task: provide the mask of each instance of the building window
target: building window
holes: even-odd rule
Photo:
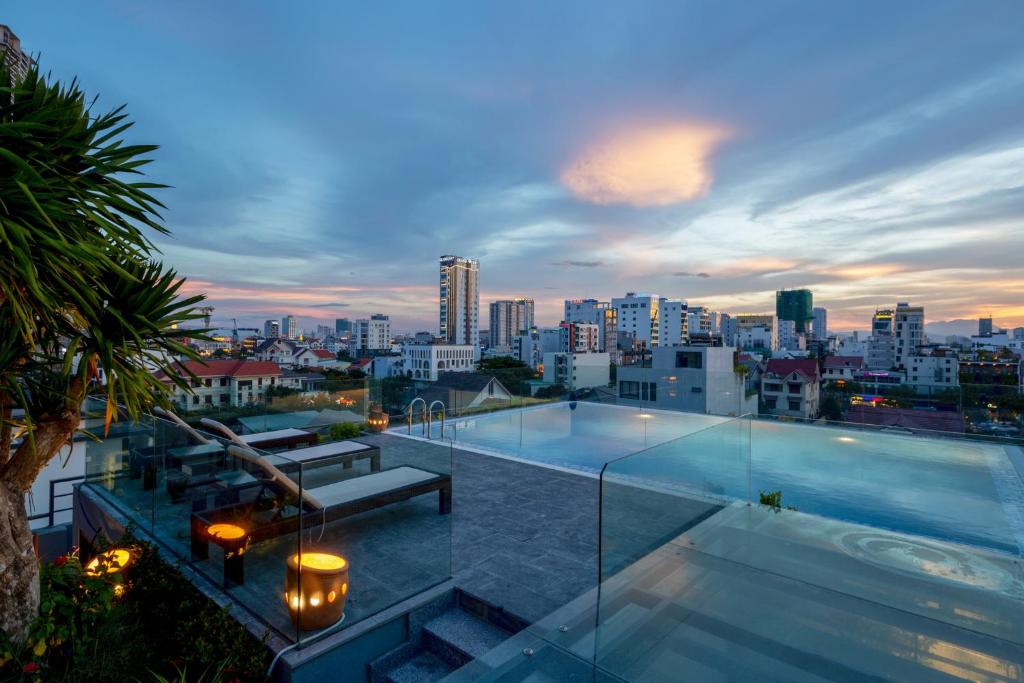
[[[212,379],[207,378],[207,379],[204,380],[204,386],[207,387],[211,387],[212,385]]]
[[[224,404],[228,404],[230,401],[230,394],[226,393],[224,393],[220,395],[220,403]]]
[[[212,395],[208,395],[204,396],[204,404],[207,405],[212,405]]]
[[[770,410],[775,410],[777,405],[777,401],[776,397],[770,397],[765,399],[766,406]]]
[[[192,400],[193,405],[198,405],[199,403],[199,397],[195,395],[193,395]]]
[[[619,388],[620,397],[624,399],[639,400],[640,396],[640,383],[633,381],[620,381]]]
[[[801,407],[799,400],[788,400],[789,411],[800,411]]]
[[[650,385],[650,402],[657,402],[657,384],[652,382]]]
[[[778,392],[782,392],[782,385],[778,383],[766,383],[764,386],[765,391]]]
[[[676,368],[693,368],[698,369],[702,368],[702,354],[698,352],[676,352]]]
[[[798,383],[794,383],[790,382],[792,383],[788,383],[788,389],[790,394],[801,394],[801,385]]]
[[[228,386],[228,379],[227,377],[223,377],[221,378],[220,379],[220,385],[221,387]]]

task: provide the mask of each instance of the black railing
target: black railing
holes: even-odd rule
[[[76,483],[84,480],[84,475],[73,476],[53,479],[49,480],[49,490],[48,511],[28,516],[30,522],[36,521],[42,519],[47,519],[47,526],[54,526],[56,514],[63,512],[69,512],[73,510],[73,504],[68,504],[68,506],[58,509],[55,508],[55,499],[72,497],[74,493],[73,486],[71,490],[61,493],[56,493],[56,485],[69,482]]]

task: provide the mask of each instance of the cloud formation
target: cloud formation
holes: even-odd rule
[[[626,204],[638,207],[653,207],[674,204],[705,196],[713,180],[708,158],[719,143],[729,136],[724,126],[681,122],[631,128],[615,133],[590,145],[561,172],[561,181],[580,199],[597,204]]]
[[[100,110],[125,103],[136,124],[127,134],[130,143],[159,143],[147,175],[174,188],[158,192],[172,237],[154,236],[165,260],[189,278],[188,291],[207,291],[217,319],[253,325],[291,312],[307,327],[341,317],[389,313],[398,332],[436,329],[438,255],[451,252],[481,260],[481,303],[503,296],[534,296],[539,323],[557,323],[564,298],[621,296],[625,291],[648,291],[731,312],[772,310],[776,288],[809,286],[835,329],[864,328],[874,308],[907,299],[925,305],[928,320],[968,319],[991,313],[999,325],[1024,325],[1024,284],[1019,255],[1024,252],[1024,86],[1024,3],[996,2],[982,13],[969,3],[868,0],[856,3],[748,3],[740,14],[724,4],[562,2],[552,5],[402,3],[393,12],[359,11],[325,0],[302,3],[85,3],[12,3],[4,18],[58,78],[78,77]]]

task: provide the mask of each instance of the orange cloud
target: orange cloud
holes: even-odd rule
[[[712,175],[708,165],[708,158],[718,144],[729,136],[727,129],[715,125],[688,123],[673,123],[620,131],[590,146],[561,172],[561,180],[580,199],[599,204],[629,204],[640,207],[665,205],[691,200],[706,194],[712,182]]]

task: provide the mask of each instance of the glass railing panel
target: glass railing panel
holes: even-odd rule
[[[295,599],[304,611],[296,618],[303,646],[338,629],[345,629],[452,577],[452,451],[450,443],[417,441],[364,433],[344,440],[325,438],[318,446],[281,453],[300,463],[296,475],[301,481],[304,497],[299,538],[302,562],[292,561],[295,582],[286,589],[292,614],[296,616]],[[339,623],[334,612],[343,601],[344,620]],[[333,600],[329,599],[332,581],[340,581]],[[281,563],[280,575],[287,576],[289,569]]]
[[[693,667],[724,679],[756,679],[769,672],[786,680],[808,674],[826,677],[920,680],[944,674],[971,680],[1012,680],[1021,676],[1024,650],[1024,578],[1017,538],[1010,529],[1023,500],[999,492],[1000,463],[1008,463],[1004,444],[929,435],[913,435],[851,425],[802,424],[792,420],[738,420],[747,430],[749,474],[731,478],[720,462],[734,438],[712,439],[716,431],[733,429],[730,422],[610,463],[602,480],[602,581],[596,620],[596,668],[627,680],[670,680],[678,667]],[[703,517],[686,511],[695,501],[718,498],[722,506]],[[648,506],[648,499],[674,495],[680,500]],[[1007,541],[1004,548],[990,542],[993,535]]]

